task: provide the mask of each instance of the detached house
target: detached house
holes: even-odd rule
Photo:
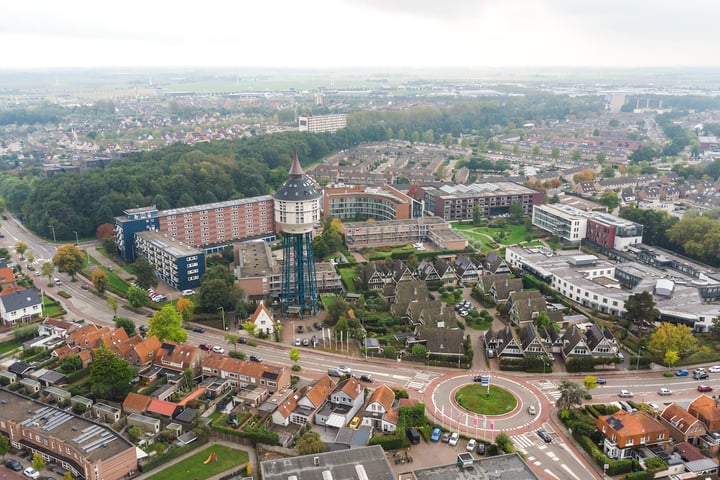
[[[265,305],[261,302],[250,319],[255,326],[256,332],[262,332],[268,335],[274,333],[275,327],[275,323],[272,315]]]
[[[716,432],[720,430],[720,406],[718,406],[715,400],[708,396],[703,394],[691,403],[688,408],[688,412],[702,422],[709,432]]]
[[[329,399],[316,414],[315,419],[315,423],[319,425],[325,425],[337,428],[345,426],[353,418],[363,405],[365,400],[364,389],[357,379],[350,377],[338,383],[335,387],[330,395]]]
[[[54,337],[65,339],[68,334],[80,328],[79,324],[58,319],[47,317],[39,326],[38,333],[41,335],[56,336]]]
[[[0,296],[0,316],[5,324],[13,325],[17,323],[28,322],[33,318],[42,314],[42,303],[38,294],[35,290],[25,289]]]
[[[668,427],[671,437],[677,442],[686,442],[693,445],[699,445],[699,438],[707,434],[707,430],[704,424],[679,405],[672,403],[664,409],[660,416],[661,421]]]
[[[391,388],[383,384],[374,391],[370,396],[362,418],[361,424],[373,427],[374,429],[385,432],[392,432],[396,430],[399,416],[399,409],[395,403],[395,395]]]
[[[601,431],[604,437],[603,451],[608,457],[619,460],[633,457],[633,450],[653,444],[665,443],[670,440],[669,428],[643,411],[626,412],[621,410],[613,414],[597,417],[596,428]]]

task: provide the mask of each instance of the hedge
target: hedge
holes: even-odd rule
[[[270,445],[279,445],[279,435],[276,433],[268,430],[264,426],[254,427],[255,426],[246,427],[241,431],[217,425],[212,425],[212,430],[222,433],[225,433],[243,438],[246,438],[256,443],[264,443]]]
[[[628,474],[623,478],[626,480],[651,480],[655,477],[650,473],[646,471],[640,471],[638,472],[633,472]]]

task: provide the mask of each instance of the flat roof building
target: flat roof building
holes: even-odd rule
[[[298,130],[302,132],[305,131],[312,133],[321,133],[328,132],[333,133],[340,129],[345,128],[347,123],[347,114],[329,114],[327,115],[300,115],[298,119]]]
[[[422,217],[423,207],[422,203],[397,189],[389,185],[373,186],[357,186],[336,184],[325,187],[323,201],[323,218],[338,218],[342,220],[361,221],[372,219],[381,221],[386,220],[398,220]]]
[[[167,235],[156,231],[147,231],[135,233],[135,250],[136,254],[147,259],[154,269],[156,276],[178,290],[192,289],[200,286],[200,279],[205,271],[205,255],[203,251]]]
[[[344,223],[342,228],[346,243],[349,249],[358,249],[375,246],[392,245],[399,245],[429,241],[434,241],[443,248],[455,250],[463,250],[467,245],[467,239],[453,231],[449,223],[441,218],[437,217],[425,217],[413,219],[388,221],[376,221]]]
[[[346,479],[365,478],[375,480],[394,480],[395,476],[383,449],[380,445],[308,455],[262,461],[260,465],[263,480],[318,480],[331,478],[338,479]]]

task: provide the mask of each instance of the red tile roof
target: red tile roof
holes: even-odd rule
[[[170,402],[157,399],[153,399],[147,407],[147,411],[153,413],[157,413],[164,416],[171,417],[174,415],[178,407],[178,403]]]
[[[177,405],[180,406],[184,406],[189,402],[197,398],[201,395],[206,391],[206,387],[199,387],[196,389],[180,401]]]

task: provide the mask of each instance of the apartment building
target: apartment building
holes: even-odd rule
[[[200,286],[200,279],[205,272],[205,256],[204,251],[182,242],[171,236],[155,231],[146,231],[135,234],[135,251],[136,255],[146,258],[155,270],[155,275],[174,288],[181,290],[196,288]]]
[[[467,240],[452,229],[446,221],[438,217],[424,217],[403,220],[358,222],[348,223],[343,224],[343,233],[349,249],[356,249],[384,245],[401,245],[411,243],[421,243],[430,240],[446,249],[463,250],[467,245]]]
[[[399,220],[422,217],[423,211],[422,203],[389,185],[373,186],[353,186],[340,184],[328,186],[324,189],[323,206],[323,218],[338,218],[342,220]]]
[[[275,233],[273,198],[269,195],[255,197],[167,210],[159,210],[154,206],[125,210],[123,216],[114,217],[114,230],[117,252],[125,261],[133,261],[137,256],[134,235],[140,232],[154,230],[167,235],[186,245],[201,248],[207,253],[217,252],[235,240],[254,238],[272,237]]]
[[[312,133],[321,133],[328,132],[333,133],[347,126],[347,114],[330,114],[328,115],[300,115],[298,119],[298,130],[302,132],[304,131]]]
[[[514,201],[518,201],[522,207],[525,215],[531,215],[534,206],[543,204],[544,200],[543,193],[513,182],[498,182],[494,183],[479,183],[468,185],[459,185],[449,184],[441,186],[423,186],[418,189],[418,198],[425,203],[425,212],[449,221],[468,220],[473,220],[475,208],[480,208],[483,217],[488,218],[509,214],[510,205]]]

